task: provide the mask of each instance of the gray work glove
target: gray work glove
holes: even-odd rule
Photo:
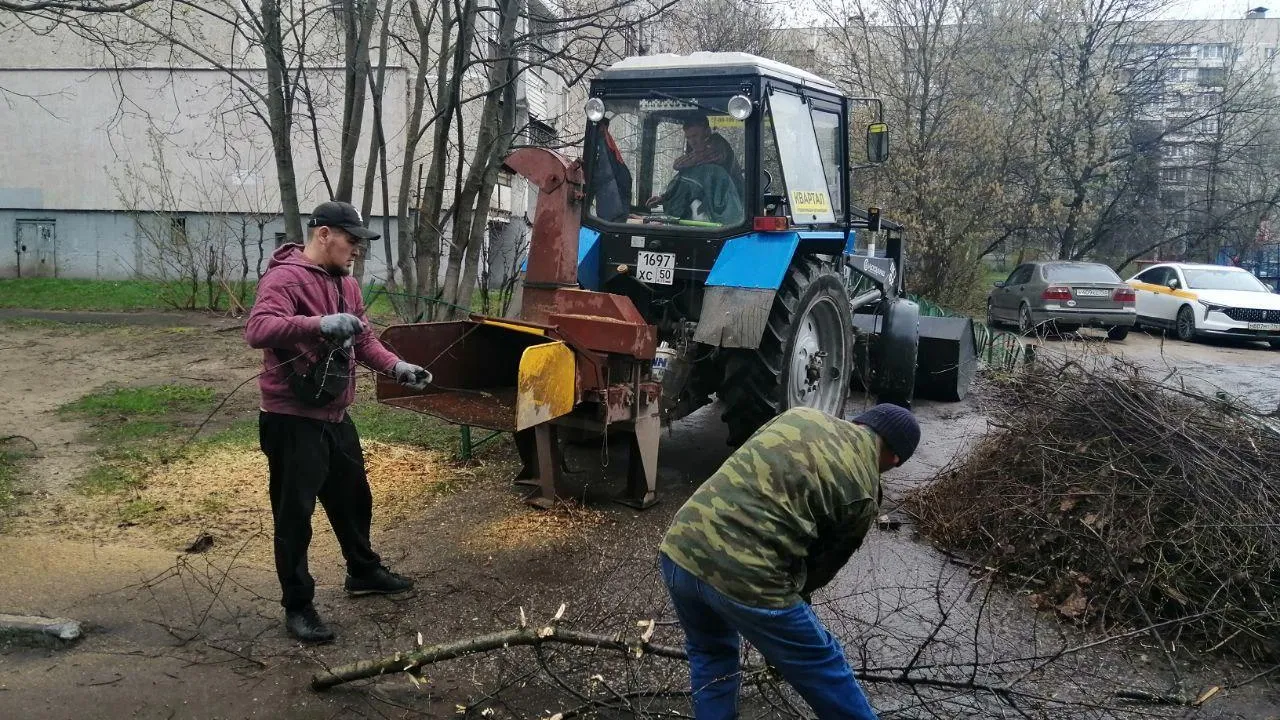
[[[432,375],[426,370],[419,366],[403,361],[398,361],[393,369],[393,373],[398,383],[416,391],[423,391],[432,380]]]
[[[359,318],[349,313],[338,313],[321,317],[319,327],[321,333],[329,339],[337,341],[345,341],[363,332],[364,328]]]

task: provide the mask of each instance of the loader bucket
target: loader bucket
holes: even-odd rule
[[[433,376],[431,384],[422,392],[400,386],[392,378],[378,377],[377,398],[382,403],[431,415],[453,423],[507,432],[520,431],[570,413],[576,401],[576,364],[573,351],[563,342],[548,336],[545,329],[510,321],[476,317],[469,320],[389,326],[381,335],[382,341],[408,362],[425,367]]]
[[[966,396],[977,368],[978,359],[976,338],[972,318],[923,316],[919,318],[920,337],[917,363],[916,388],[917,397],[943,401],[960,401]]]

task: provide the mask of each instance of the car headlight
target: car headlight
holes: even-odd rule
[[[1224,312],[1227,308],[1227,306],[1209,302],[1202,300],[1198,300],[1196,301],[1206,309],[1206,313],[1211,312]]]

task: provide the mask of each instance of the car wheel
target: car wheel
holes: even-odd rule
[[[1033,334],[1036,330],[1029,306],[1024,303],[1020,308],[1018,318],[1018,327],[1020,334],[1025,336]]]
[[[1194,314],[1190,306],[1183,305],[1179,310],[1176,317],[1175,331],[1178,339],[1183,341],[1190,342],[1196,338],[1196,330]]]
[[[1119,326],[1108,328],[1107,335],[1108,339],[1114,341],[1121,341],[1126,338],[1130,331],[1130,327]]]

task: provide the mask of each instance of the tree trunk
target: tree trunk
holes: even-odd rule
[[[408,3],[419,40],[419,54],[409,117],[406,127],[406,138],[397,198],[398,228],[396,266],[399,270],[401,281],[400,286],[408,296],[416,293],[418,286],[418,276],[414,248],[418,231],[410,225],[410,193],[413,186],[422,118],[425,104],[427,70],[431,66],[430,51],[430,36],[434,21],[434,15],[424,20],[417,3]],[[419,317],[420,304],[415,296],[401,297],[400,312],[402,320],[415,320]],[[448,32],[448,3],[443,3],[443,11],[447,14],[443,32]]]
[[[279,0],[263,0],[261,5],[263,25],[263,43],[268,84],[267,100],[271,134],[287,242],[299,244],[303,242],[297,186],[292,155],[291,138],[292,117],[290,108],[286,105],[285,88],[286,80]]]
[[[419,211],[419,221],[415,241],[418,282],[417,294],[435,301],[441,294],[438,285],[444,226],[447,220],[443,213],[445,176],[450,153],[450,131],[462,100],[462,83],[474,36],[475,9],[473,0],[466,0],[457,18],[456,39],[451,30],[449,3],[444,4],[445,21],[441,29],[435,125],[433,131],[430,164]],[[434,304],[424,309],[427,315],[435,314]]]
[[[455,200],[457,212],[444,286],[444,300],[455,307],[448,308],[448,316],[456,316],[472,305],[482,247],[487,235],[489,209],[500,163],[510,145],[514,129],[514,71],[515,57],[514,38],[521,5],[518,0],[500,0],[498,7],[500,14],[496,61],[489,67],[489,86],[481,114],[480,129],[475,151],[461,192]]]
[[[339,176],[334,199],[350,203],[352,198],[355,169],[355,159],[360,141],[369,69],[369,50],[372,28],[376,20],[376,0],[363,0],[358,4],[351,0],[344,0],[344,21],[346,25],[346,56],[347,66],[344,93],[344,111]]]

